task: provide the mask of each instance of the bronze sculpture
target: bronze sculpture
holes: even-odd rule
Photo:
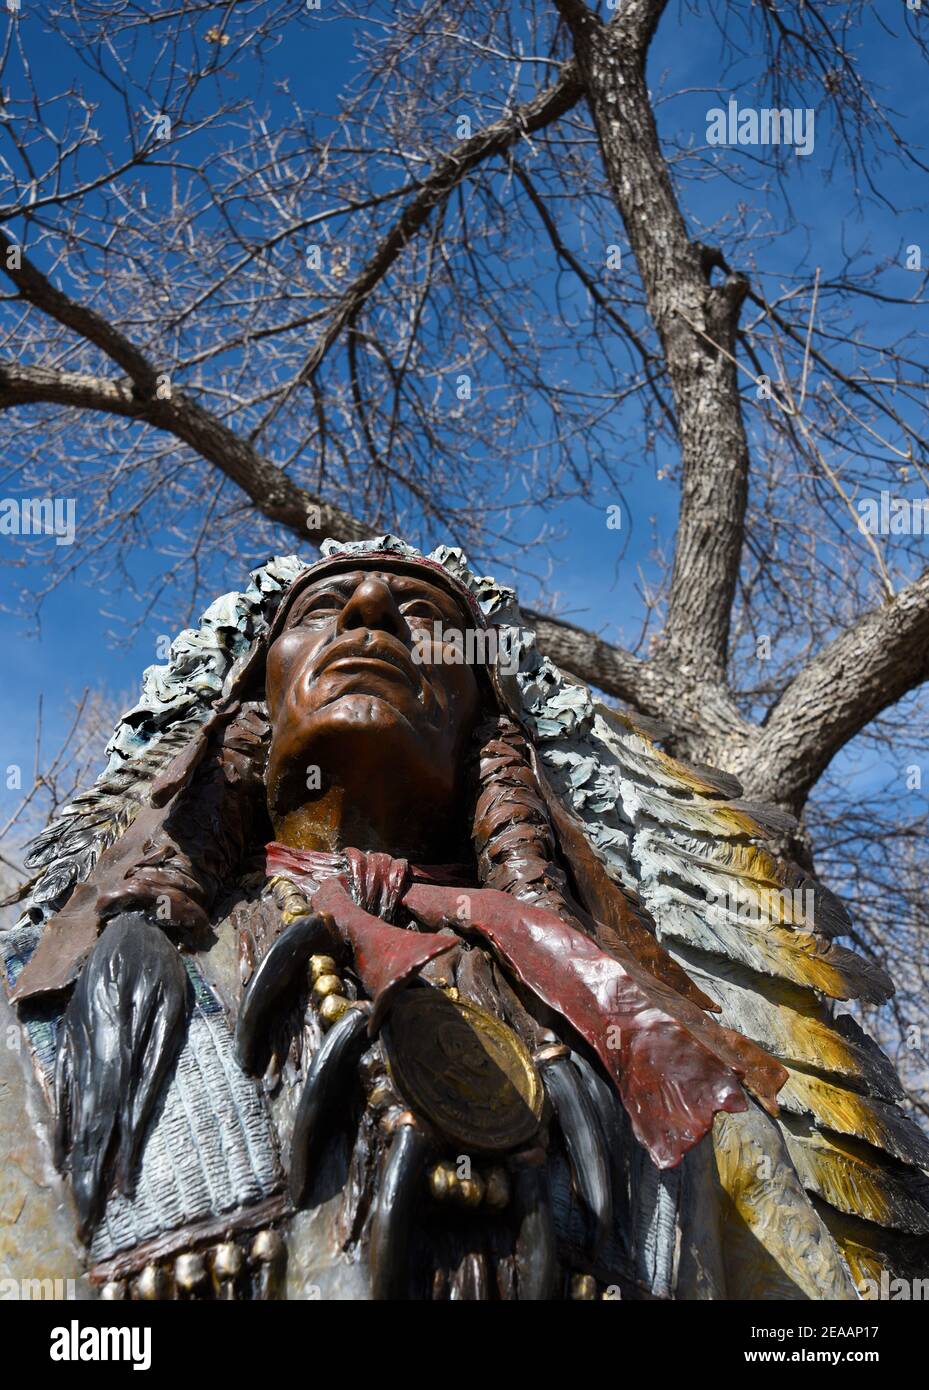
[[[177,640],[168,674],[149,673],[146,696],[116,733],[109,773],[36,843],[31,862],[42,870],[25,916],[4,937],[8,979],[56,1115],[56,1164],[69,1175],[94,1279],[111,1296],[423,1298],[682,1297],[856,1297],[861,1279],[918,1272],[925,1263],[929,1143],[899,1107],[900,1089],[891,1065],[848,1016],[832,1017],[823,998],[883,998],[890,987],[882,973],[831,941],[845,917],[832,895],[759,847],[773,818],[740,802],[732,779],[668,759],[641,724],[602,707],[537,654],[509,591],[471,574],[459,552],[443,548],[425,558],[391,536],[369,544],[325,547],[320,563],[271,562],[200,631]]]

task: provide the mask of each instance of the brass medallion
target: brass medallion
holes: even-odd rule
[[[525,1045],[507,1025],[469,1002],[451,999],[439,989],[426,986],[404,990],[394,1002],[383,1034],[394,1082],[409,1106],[435,1125],[447,1139],[460,1143],[465,1150],[502,1151],[529,1141],[537,1130],[542,1111],[542,1082]]]

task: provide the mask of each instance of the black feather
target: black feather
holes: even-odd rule
[[[311,955],[333,949],[332,919],[324,914],[311,913],[290,923],[274,942],[260,962],[245,991],[236,1025],[236,1055],[240,1066],[248,1075],[261,1076],[269,1065],[271,1054],[270,1025],[284,1012],[287,1000],[306,982],[305,971]]]
[[[404,1296],[408,1274],[407,1257],[410,1229],[416,1216],[428,1162],[433,1153],[432,1142],[417,1125],[401,1125],[394,1134],[384,1167],[372,1225],[369,1256],[372,1281],[372,1299],[376,1301],[399,1299]]]
[[[56,1106],[55,1160],[58,1167],[70,1169],[82,1238],[87,1239],[101,1216],[111,1175],[120,1191],[130,1193],[147,1126],[163,1083],[174,1063],[184,1035],[190,995],[189,981],[178,953],[161,931],[137,913],[126,913],[110,921],[86,963],[64,1015],[56,1065]]]
[[[359,1058],[368,1043],[367,1024],[370,1004],[348,1010],[329,1031],[311,1063],[296,1114],[292,1139],[289,1184],[292,1203],[298,1209],[305,1204],[314,1162],[331,1134],[332,1122],[344,1113]]]
[[[578,1193],[593,1221],[595,1250],[609,1237],[613,1220],[612,1187],[607,1146],[599,1117],[582,1078],[567,1057],[552,1060],[542,1065],[543,1081],[559,1122],[570,1160]]]

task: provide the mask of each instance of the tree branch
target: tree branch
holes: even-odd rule
[[[104,352],[112,361],[122,368],[142,391],[155,390],[157,372],[142,352],[109,322],[93,310],[79,303],[53,285],[46,275],[35,266],[18,245],[4,231],[0,230],[0,266],[16,287],[23,299]]]
[[[288,528],[304,540],[316,543],[328,536],[341,541],[369,539],[374,529],[301,487],[220,420],[176,389],[168,399],[140,398],[129,383],[88,375],[0,362],[0,409],[27,404],[52,403],[116,414],[146,423],[173,435],[235,482],[264,516]]]
[[[929,677],[929,569],[913,583],[897,592],[893,600],[866,614],[821,650],[787,687],[766,720],[757,748],[756,780],[761,794],[773,796],[783,805],[801,807],[814,784],[836,753],[874,718]]]
[[[672,429],[677,429],[672,412],[656,386],[656,377],[663,373],[663,361],[650,350],[629,322],[618,310],[563,240],[553,217],[527,172],[518,161],[513,160],[513,171],[525,190],[543,225],[556,254],[577,276],[593,300],[609,319],[613,321],[639,354],[648,384],[660,410]]]
[[[290,386],[278,400],[253,438],[270,424],[298,384],[310,381],[340,334],[351,325],[370,294],[387,273],[410,241],[424,226],[432,212],[467,175],[475,167],[493,155],[504,152],[525,136],[546,127],[576,105],[584,93],[576,63],[567,62],[555,82],[499,120],[458,143],[428,174],[358,275],[347,288]]]
[[[652,678],[649,666],[628,652],[573,624],[524,608],[522,612],[528,626],[535,631],[540,649],[561,668],[582,680],[646,713],[650,706],[650,690]]]

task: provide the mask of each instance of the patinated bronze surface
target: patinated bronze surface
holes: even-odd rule
[[[96,1253],[92,1277],[128,1297],[302,1297],[320,1279],[333,1297],[540,1298],[608,1285],[631,1297],[660,1294],[666,1274],[644,1266],[643,1202],[711,1134],[745,1137],[774,1118],[789,1069],[722,1015],[705,962],[695,975],[660,942],[643,899],[608,874],[584,821],[553,781],[561,753],[544,769],[505,672],[467,656],[461,635],[488,627],[475,593],[441,564],[406,551],[398,547],[332,555],[301,573],[227,675],[211,709],[161,762],[140,804],[38,935],[7,967],[24,1019],[55,1018],[56,1163],[70,1178],[81,1236]],[[176,1219],[159,1210],[165,1166],[157,1157],[192,1106],[208,1117],[212,1106],[223,1132],[199,1189],[229,1188],[221,1202],[196,1193]],[[639,794],[654,826],[693,798],[685,773],[646,751],[640,737],[630,766],[649,758]],[[844,1277],[838,1255],[823,1254],[815,1277],[835,1292]],[[213,1052],[224,1057],[214,1093],[201,1078]],[[680,1275],[698,1239],[691,1216]],[[706,1159],[687,1170],[708,1183]],[[804,1201],[798,1180],[782,1202]]]

